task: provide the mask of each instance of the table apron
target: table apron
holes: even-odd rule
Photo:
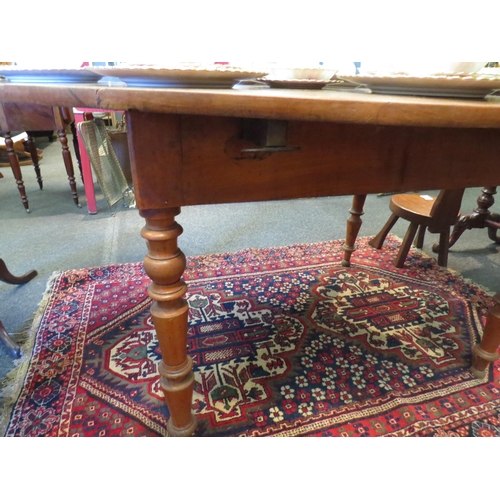
[[[132,173],[138,207],[151,209],[200,204],[243,202],[354,194],[470,187],[500,184],[500,129],[418,127],[295,121],[287,121],[286,146],[258,152],[260,145],[247,140],[245,120],[231,117],[162,114],[129,111],[127,115]]]

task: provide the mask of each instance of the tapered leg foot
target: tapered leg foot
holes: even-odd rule
[[[185,256],[177,246],[177,238],[182,232],[182,228],[174,219],[180,212],[179,208],[140,211],[141,216],[145,218],[146,225],[140,234],[147,240],[148,253],[144,261],[144,269],[153,282],[147,291],[154,301],[151,312],[162,356],[162,361],[159,368],[161,385],[170,414],[168,425],[169,436],[187,436],[194,433],[196,426],[196,420],[192,411],[192,399],[194,384],[193,365],[191,357],[187,355],[187,333],[188,303],[183,297],[188,287],[181,278],[186,266]]]
[[[406,233],[399,251],[395,261],[395,267],[400,268],[404,268],[404,263],[409,252],[411,246],[415,237],[415,235],[418,229],[418,224],[412,222],[409,227]]]
[[[488,229],[488,237],[493,241],[498,244],[500,244],[500,237],[497,236],[497,232],[500,227],[500,214],[496,213],[490,213],[487,221]]]
[[[489,363],[493,362],[499,358],[498,349],[500,345],[500,293],[494,296],[495,303],[488,314],[487,321],[480,344],[474,346],[473,353],[473,362],[471,370],[472,374],[477,378],[483,378],[486,374]]]
[[[438,260],[437,258],[438,265],[443,267],[447,267],[449,249],[449,245],[450,229],[443,231],[440,235],[438,255]]]
[[[381,249],[386,238],[390,231],[397,221],[400,218],[393,213],[392,213],[388,220],[384,226],[379,232],[376,236],[369,241],[369,245],[377,249]]]
[[[343,260],[341,261],[341,265],[345,267],[350,267],[350,259],[352,254],[355,250],[355,244],[362,222],[361,217],[364,213],[363,209],[366,198],[366,195],[354,195],[352,207],[349,211],[351,215],[347,220],[346,240],[343,246],[344,254]]]

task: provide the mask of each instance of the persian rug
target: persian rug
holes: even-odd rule
[[[500,436],[500,390],[498,382],[500,363],[491,366],[483,380],[474,379],[469,371],[472,347],[480,338],[491,296],[456,273],[438,266],[433,258],[412,250],[404,269],[395,269],[393,261],[401,241],[390,236],[380,252],[367,245],[368,238],[360,238],[349,269],[341,267],[342,241],[334,241],[188,258],[185,278],[189,286],[188,350],[194,361],[195,381],[193,408],[199,422],[196,436]],[[146,291],[150,282],[140,263],[59,272],[51,279],[38,319],[34,322],[31,351],[18,376],[20,383],[3,429],[6,436],[165,436],[168,414],[162,395],[157,367],[161,357],[149,311],[151,303]]]

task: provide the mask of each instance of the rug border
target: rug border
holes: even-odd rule
[[[45,290],[35,312],[30,326],[24,330],[21,334],[25,339],[20,345],[21,356],[13,361],[16,366],[3,377],[0,386],[0,398],[2,402],[0,409],[0,436],[4,438],[11,419],[11,414],[23,388],[25,379],[30,365],[33,358],[33,351],[35,342],[40,324],[49,303],[51,295],[57,280],[65,271],[60,272],[53,272],[47,282]]]

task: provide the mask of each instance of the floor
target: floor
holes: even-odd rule
[[[81,209],[73,203],[58,141],[55,136],[51,142],[46,138],[37,138],[37,146],[44,151],[41,166],[44,188],[39,189],[32,166],[23,166],[22,170],[31,212],[27,213],[23,207],[11,170],[7,167],[0,169],[5,176],[0,181],[0,257],[4,259],[13,274],[22,274],[35,268],[39,275],[26,285],[16,286],[0,283],[0,316],[6,328],[14,337],[28,330],[51,275],[57,271],[116,263],[142,261],[146,251],[146,245],[140,234],[143,222],[136,209],[130,209],[119,204],[110,210],[96,183],[98,214],[88,215],[82,181],[77,178]],[[343,238],[351,200],[350,196],[329,198],[189,207],[183,209],[177,221],[185,228],[178,244],[186,255],[228,252],[248,247],[270,247]],[[467,231],[449,253],[449,267],[490,290],[499,291],[498,280],[500,273],[500,246],[490,241],[484,228]],[[360,235],[375,235],[389,215],[389,196],[370,195],[367,199]],[[16,362],[0,343],[0,383]],[[475,208],[480,188],[467,189],[462,206],[463,213],[468,213]],[[408,225],[399,220],[392,233],[402,237]],[[431,246],[438,238],[434,235],[427,235],[424,251],[432,255]],[[76,172],[78,172],[76,160],[73,154]]]

